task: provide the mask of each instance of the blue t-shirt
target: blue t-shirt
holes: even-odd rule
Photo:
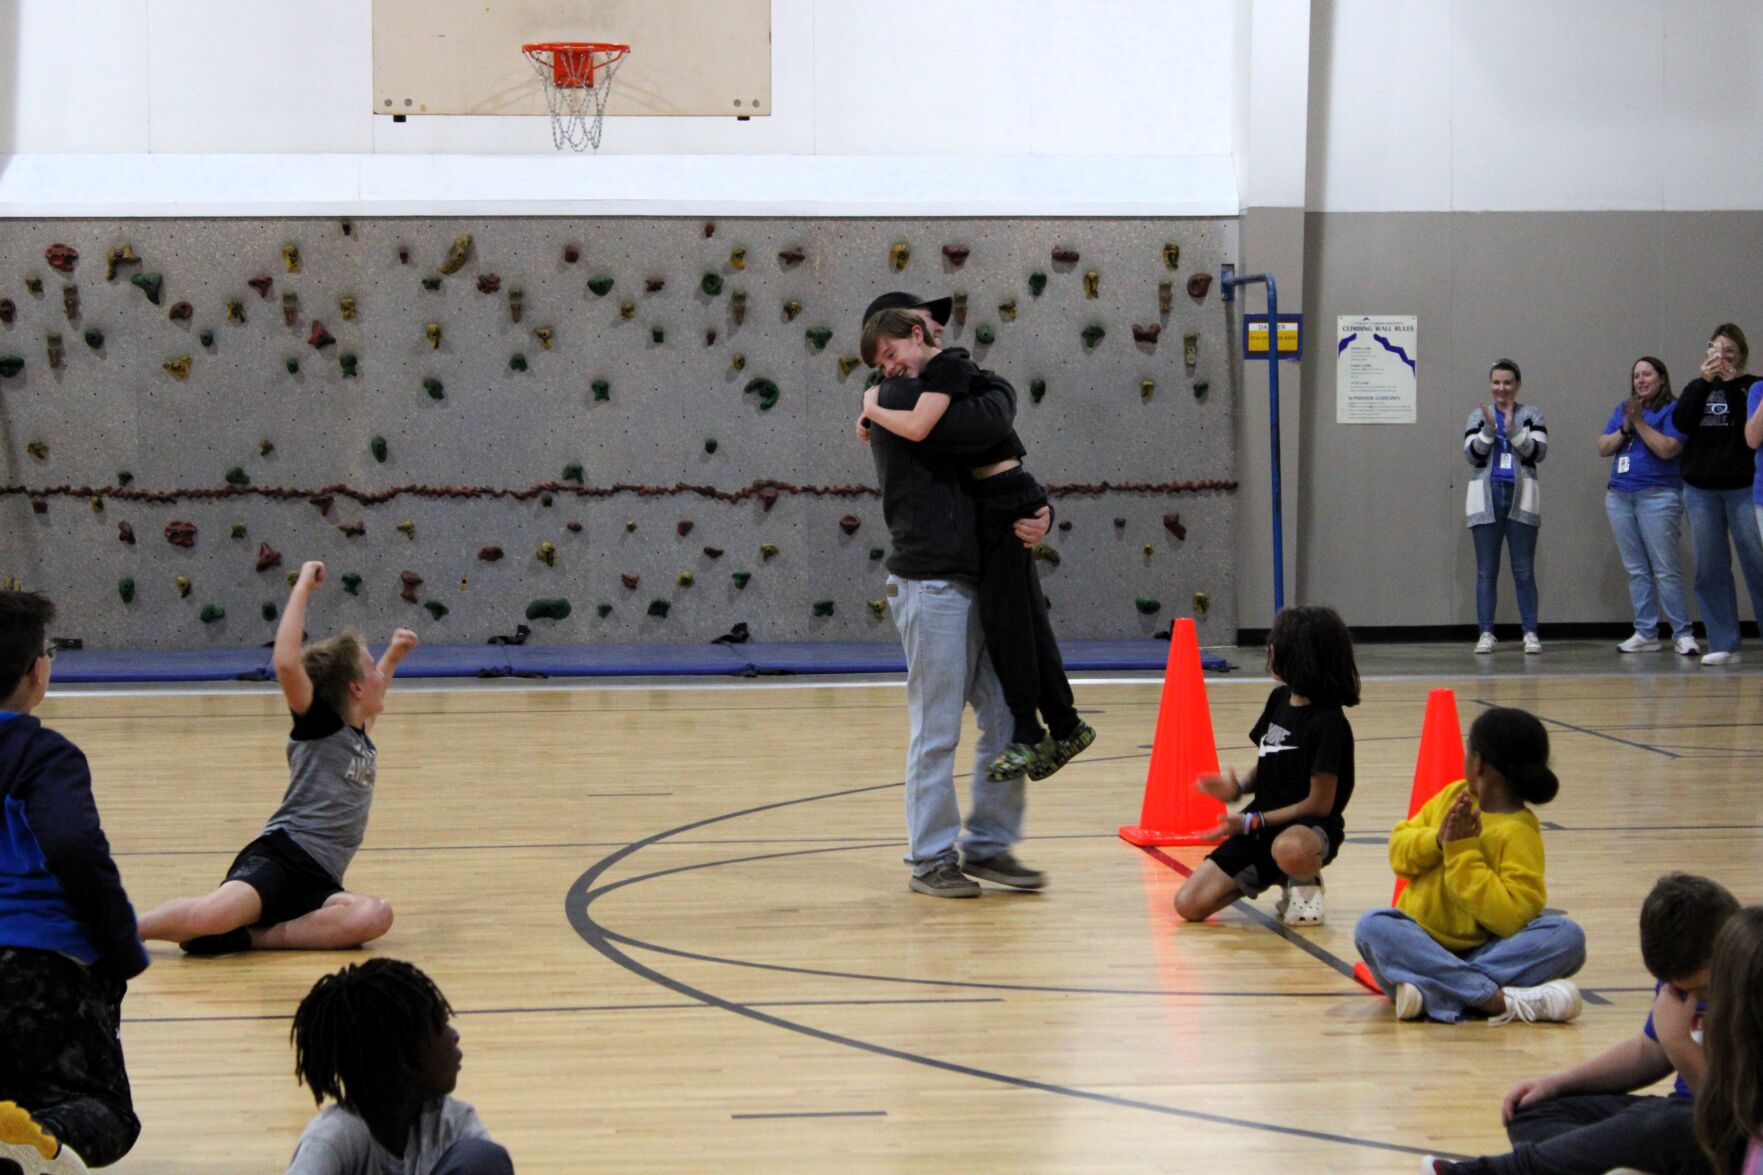
[[[1708,1005],[1704,999],[1697,1002],[1695,1017],[1692,1023],[1692,1037],[1699,1045],[1701,1042],[1702,1025]],[[1677,1074],[1671,1098],[1689,1100],[1694,1096],[1681,1074]],[[1643,1030],[1645,1035],[1657,1043],[1658,1039],[1651,1011],[1650,1011]],[[1655,995],[1666,985],[1658,983],[1655,988]]]
[[[1506,426],[1506,414],[1496,410],[1494,414],[1496,439],[1490,458],[1490,480],[1498,482],[1514,483],[1516,478],[1515,465],[1517,459],[1509,439]]]
[[[1763,446],[1755,452],[1755,463],[1756,471],[1753,482],[1753,500],[1756,505],[1763,506]],[[1756,414],[1760,403],[1763,403],[1763,381],[1754,381],[1751,385],[1747,398],[1746,421]]]
[[[1622,493],[1654,488],[1680,489],[1683,485],[1678,458],[1663,459],[1657,456],[1638,435],[1628,438],[1613,458],[1608,488]],[[1642,411],[1646,423],[1667,437],[1681,441],[1683,437],[1672,421],[1674,402],[1653,411]],[[1619,432],[1623,423],[1623,407],[1618,404],[1604,430],[1604,436]]]

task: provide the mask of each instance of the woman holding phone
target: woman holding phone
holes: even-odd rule
[[[1502,543],[1509,552],[1522,625],[1524,653],[1537,654],[1543,650],[1537,631],[1538,594],[1533,563],[1541,517],[1537,467],[1547,454],[1548,434],[1541,409],[1517,401],[1522,378],[1517,364],[1509,359],[1499,359],[1489,371],[1490,401],[1469,412],[1464,435],[1464,453],[1473,471],[1466,493],[1467,524],[1473,539],[1477,565],[1476,605],[1479,636],[1474,652],[1492,654],[1497,644],[1493,629]]]

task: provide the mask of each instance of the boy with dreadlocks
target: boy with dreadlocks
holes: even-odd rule
[[[369,735],[393,675],[418,638],[410,629],[396,629],[387,650],[376,664],[359,634],[351,631],[301,648],[309,597],[325,581],[325,564],[313,560],[302,565],[278,629],[271,662],[294,721],[286,749],[291,778],[282,802],[259,837],[238,854],[222,884],[209,894],[167,902],[141,917],[138,930],[143,939],[176,941],[192,955],[215,955],[251,949],[339,949],[357,946],[386,934],[393,919],[389,902],[343,890],[343,875],[364,837],[376,779],[376,749]]]
[[[434,983],[413,964],[378,957],[321,978],[301,1002],[291,1029],[298,1081],[309,1088],[320,1105],[327,1096],[337,1103],[321,1111],[303,1131],[286,1175],[514,1175],[507,1151],[492,1141],[471,1105],[451,1097],[460,1069],[459,1033],[448,1023],[453,1009]]]

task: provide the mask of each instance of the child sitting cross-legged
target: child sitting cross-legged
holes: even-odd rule
[[[1394,908],[1369,912],[1361,918],[1354,933],[1358,949],[1403,1021],[1425,1018],[1451,1023],[1472,1009],[1497,1021],[1571,1021],[1584,1006],[1577,987],[1566,979],[1584,964],[1586,938],[1578,925],[1564,917],[1542,914],[1546,898],[1543,845],[1539,822],[1528,806],[1552,801],[1560,784],[1549,766],[1549,739],[1541,721],[1522,709],[1496,708],[1483,712],[1471,726],[1462,781],[1451,784],[1392,832],[1389,851],[1393,870],[1410,882]]]

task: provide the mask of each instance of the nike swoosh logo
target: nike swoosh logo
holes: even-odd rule
[[[1264,755],[1282,752],[1299,750],[1295,745],[1281,745],[1279,746],[1262,746],[1259,754]]]

